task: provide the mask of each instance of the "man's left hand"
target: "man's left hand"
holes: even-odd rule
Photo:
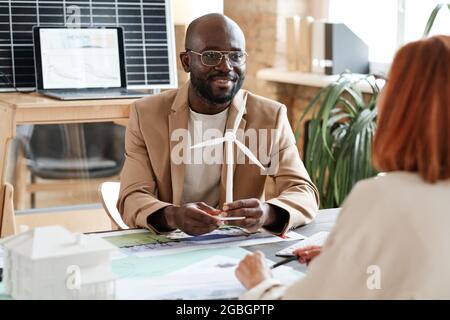
[[[270,226],[275,222],[276,216],[276,211],[274,207],[255,198],[250,199],[243,199],[224,204],[222,216],[231,217],[246,217],[242,220],[235,220],[225,221],[226,224],[242,227],[252,232],[254,232],[264,226]]]

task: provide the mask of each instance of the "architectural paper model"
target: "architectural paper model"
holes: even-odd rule
[[[114,299],[115,291],[115,277],[111,269],[110,253],[117,248],[101,238],[80,234],[76,235],[59,226],[51,226],[36,228],[5,239],[0,242],[4,249],[4,263],[3,280],[6,293],[17,299]]]

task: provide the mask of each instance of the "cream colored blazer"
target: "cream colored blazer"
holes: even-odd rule
[[[251,290],[242,299],[276,298],[289,299],[450,299],[450,180],[433,184],[425,183],[416,173],[394,172],[358,183],[345,202],[337,222],[325,244],[322,252],[310,265],[305,276],[288,287],[281,285],[274,279],[265,281]]]
[[[132,227],[152,228],[147,223],[147,217],[158,210],[172,204],[179,205],[182,197],[185,165],[171,162],[171,152],[181,142],[172,140],[172,133],[179,128],[187,130],[189,113],[188,98],[189,82],[179,89],[167,91],[161,94],[147,97],[137,101],[130,111],[130,118],[126,133],[125,149],[126,157],[120,179],[121,185],[117,206],[126,224]],[[279,133],[278,148],[274,148],[274,142],[269,137],[267,154],[271,156],[268,161],[259,160],[267,167],[275,156],[278,160],[278,169],[269,176],[275,181],[277,196],[266,201],[285,210],[289,216],[288,222],[279,233],[283,233],[290,229],[309,222],[313,219],[318,209],[318,193],[309,176],[299,156],[293,133],[288,121],[285,106],[276,102],[253,94],[244,90],[240,90],[230,105],[226,128],[232,129],[239,108],[246,101],[244,115],[238,127],[246,132],[250,129],[276,129]],[[233,199],[257,198],[264,201],[264,191],[267,175],[261,174],[260,168],[247,160],[245,164],[236,164],[234,168],[234,182]],[[225,198],[226,165],[223,165],[220,188],[220,207],[223,203]],[[235,163],[237,155],[235,151]]]

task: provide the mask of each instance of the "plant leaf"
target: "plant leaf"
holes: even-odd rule
[[[445,4],[437,4],[435,8],[432,11],[426,24],[425,29],[423,34],[423,38],[427,37],[429,34],[433,25],[435,20],[438,13],[444,5]],[[447,5],[450,11],[450,4]]]

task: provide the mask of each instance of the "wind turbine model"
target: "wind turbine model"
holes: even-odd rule
[[[233,201],[233,164],[234,159],[233,152],[233,143],[235,143],[240,150],[254,163],[264,170],[266,169],[259,161],[253,153],[242,143],[238,140],[236,134],[244,112],[245,108],[245,103],[246,99],[244,99],[244,103],[239,110],[237,115],[235,119],[234,125],[232,131],[227,131],[223,137],[209,140],[202,142],[190,147],[190,149],[200,148],[225,143],[226,149],[226,161],[227,165],[226,174],[226,203],[229,203]]]

